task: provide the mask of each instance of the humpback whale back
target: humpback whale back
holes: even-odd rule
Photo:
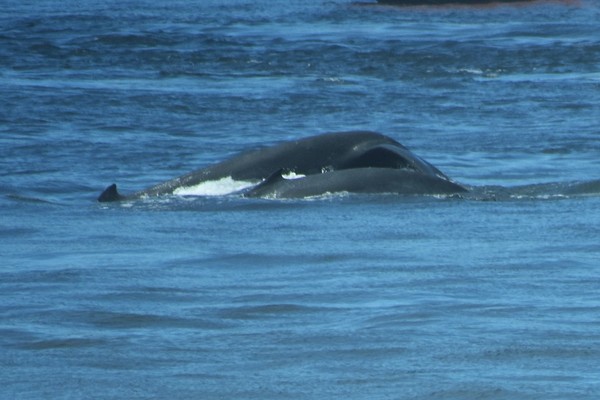
[[[398,143],[394,145],[382,144],[369,148],[351,158],[346,162],[340,165],[339,169],[372,168],[408,169],[420,172],[427,175],[437,176],[449,179],[445,174],[429,163],[414,154],[405,147]]]
[[[328,133],[277,144],[272,146],[243,152],[229,159],[156,185],[128,196],[119,195],[115,184],[108,187],[97,199],[101,202],[107,202],[171,194],[177,189],[192,187],[208,181],[218,181],[225,178],[246,182],[250,184],[271,183],[281,178],[281,171],[292,172],[298,175],[311,176],[322,175],[326,172],[350,170],[371,169],[413,171],[414,175],[403,175],[413,180],[422,177],[424,182],[431,182],[437,180],[449,181],[449,178],[431,164],[417,156],[397,141],[379,133],[367,131],[353,131],[351,132]],[[348,177],[352,175],[329,176],[316,180],[310,179],[294,184],[300,186],[313,182],[323,185],[329,182],[333,185],[350,186],[346,180],[342,185],[340,176]],[[358,181],[351,184],[351,191],[358,192],[366,190],[377,192],[377,188],[368,182],[360,182],[360,178],[370,176],[364,172],[355,175]],[[380,193],[386,188],[386,182],[381,178],[393,176],[382,172],[377,175],[376,185],[381,187]],[[278,182],[282,185],[292,186],[283,182]]]
[[[248,197],[287,198],[302,198],[319,196],[336,193],[385,193],[405,195],[447,195],[467,192],[465,188],[451,181],[435,176],[423,174],[417,171],[408,169],[376,168],[363,168],[347,169],[325,172],[321,174],[310,175],[297,179],[284,179],[280,170],[261,183],[243,194]]]

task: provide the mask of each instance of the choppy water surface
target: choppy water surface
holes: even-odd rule
[[[595,1],[542,1],[508,6],[395,8],[343,1],[290,2],[254,0],[175,2],[10,1],[0,12],[0,174],[0,383],[3,395],[12,398],[181,398],[526,399],[596,399],[600,394],[600,250],[600,198],[597,191],[600,167],[600,41],[597,31],[600,7]],[[456,198],[340,195],[308,200],[281,201],[223,196],[224,187],[212,187],[212,196],[178,196],[107,205],[94,202],[105,186],[116,181],[125,192],[138,190],[223,159],[244,149],[324,132],[356,129],[376,130],[390,135],[455,179],[486,194],[472,198]],[[517,188],[517,194],[505,195],[504,188]]]

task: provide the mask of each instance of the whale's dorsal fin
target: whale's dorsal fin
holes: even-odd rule
[[[256,188],[260,188],[268,186],[270,186],[286,179],[282,176],[289,172],[287,169],[285,169],[281,168],[273,173],[262,182],[255,187]]]
[[[278,170],[273,173],[263,181],[252,188],[243,195],[249,197],[261,197],[265,193],[270,191],[272,186],[278,183],[287,180],[282,176],[290,171],[282,168]]]
[[[378,145],[368,149],[356,156],[350,159],[343,165],[341,169],[363,168],[391,168],[398,169],[411,168],[411,163],[405,156],[398,151],[399,150],[396,146],[382,145]]]
[[[414,170],[429,175],[439,176],[448,179],[445,175],[435,167],[414,154],[404,146],[381,144],[367,149],[363,152],[355,157],[349,159],[346,163],[342,165],[340,169],[363,168],[380,168],[407,169]]]
[[[117,189],[117,185],[116,184],[112,184],[104,190],[97,200],[100,202],[111,202],[123,200],[125,197],[119,194]]]

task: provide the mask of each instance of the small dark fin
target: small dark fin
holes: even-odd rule
[[[110,202],[119,201],[125,199],[125,197],[120,195],[117,190],[117,186],[116,184],[112,184],[104,190],[97,200],[100,202]]]
[[[260,184],[257,186],[268,186],[283,180],[285,179],[283,176],[284,174],[289,173],[289,170],[285,169],[282,168],[273,173]]]
[[[337,169],[368,168],[381,168],[404,169],[408,169],[417,171],[427,175],[438,176],[448,180],[450,179],[431,164],[417,156],[403,146],[383,144],[372,147],[366,150],[361,154],[348,160]]]
[[[402,151],[407,152],[403,149],[395,146],[379,145],[367,150],[358,156],[347,161],[345,164],[341,165],[339,169],[368,168],[414,169],[411,164],[404,154],[401,154]]]
[[[279,169],[263,181],[252,188],[245,193],[244,192],[244,196],[249,197],[260,197],[270,190],[269,189],[272,185],[284,180],[283,174],[287,173],[289,171],[285,169]]]

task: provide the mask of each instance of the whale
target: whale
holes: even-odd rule
[[[342,193],[380,194],[384,193],[406,195],[447,195],[464,193],[469,191],[462,186],[449,180],[433,175],[427,175],[415,170],[371,167],[365,167],[326,172],[293,179],[284,178],[285,170],[278,171],[263,182],[243,194],[247,197],[255,197],[279,199],[287,199],[317,197],[329,194]]]
[[[236,181],[243,181],[260,186],[267,194],[269,186],[272,192],[288,193],[296,198],[300,192],[313,193],[339,191],[383,193],[391,189],[385,179],[404,179],[412,183],[403,189],[394,186],[393,192],[408,193],[411,187],[416,188],[415,182],[421,179],[422,183],[417,192],[424,193],[423,186],[442,186],[448,182],[454,184],[451,179],[434,166],[416,155],[399,142],[381,133],[369,131],[349,131],[328,133],[280,143],[256,149],[248,150],[223,161],[127,195],[120,194],[116,184],[109,185],[97,199],[100,203],[144,198],[174,194],[176,190],[197,185],[206,182],[230,178]],[[297,189],[292,190],[286,182],[276,182],[282,170],[309,178],[303,181],[294,183]],[[255,191],[250,191],[245,195],[255,198],[260,192],[257,186]],[[351,170],[355,173],[327,175],[327,173]],[[374,173],[379,177],[372,182],[365,181]],[[315,185],[315,189],[299,188],[311,184]],[[389,174],[395,170],[408,172],[397,174]],[[363,169],[373,169],[377,171],[357,171]],[[349,183],[353,178],[357,181],[353,184]],[[327,189],[327,182],[333,186]]]

